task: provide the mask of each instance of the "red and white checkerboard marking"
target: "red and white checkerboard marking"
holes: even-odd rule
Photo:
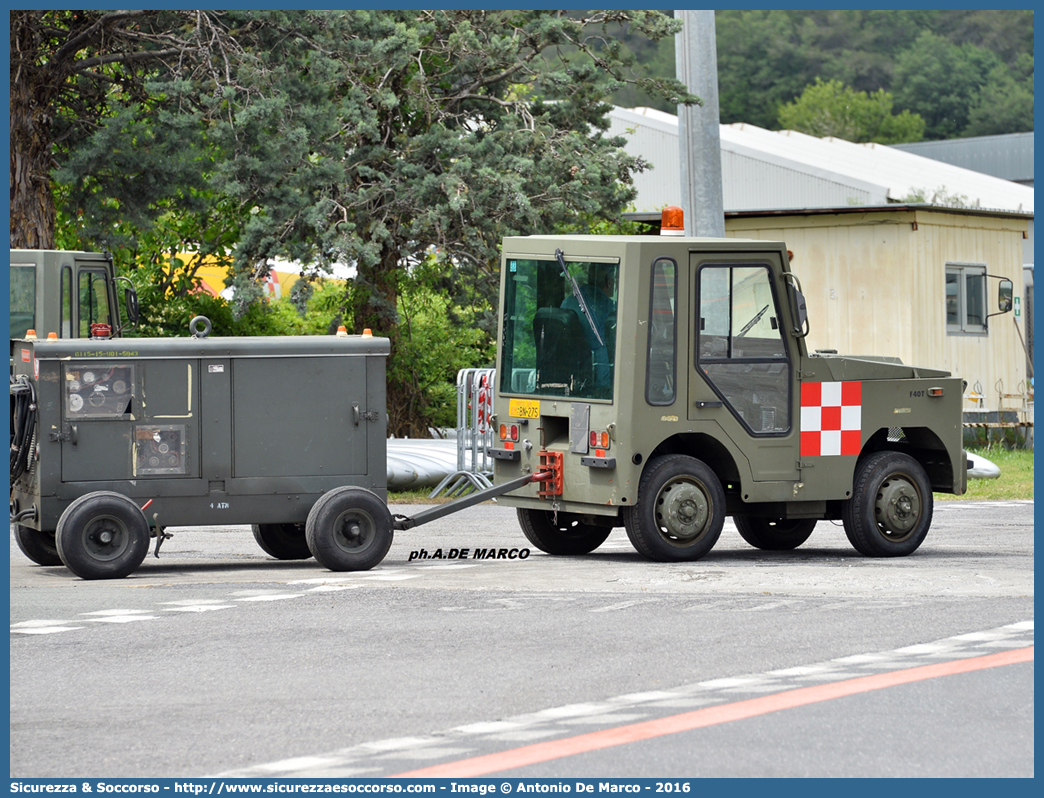
[[[801,409],[800,420],[801,456],[821,456],[858,455],[861,447],[861,382],[857,381],[841,382],[801,383]]]

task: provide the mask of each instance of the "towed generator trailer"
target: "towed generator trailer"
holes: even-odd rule
[[[157,552],[171,526],[250,524],[260,548],[280,560],[313,557],[332,570],[370,569],[384,558],[395,534],[496,496],[516,509],[521,530],[532,545],[550,554],[582,554],[597,549],[615,527],[624,527],[635,549],[650,561],[693,561],[711,551],[729,515],[746,543],[765,550],[791,550],[807,540],[819,519],[840,520],[850,544],[865,557],[906,556],[919,548],[931,525],[934,492],[965,493],[968,465],[962,442],[963,381],[941,370],[906,365],[895,357],[845,356],[804,346],[809,329],[805,301],[783,242],[648,236],[529,236],[504,239],[494,406],[494,487],[409,517],[392,517],[387,502],[385,360],[391,349],[388,339],[345,335],[274,338],[209,338],[194,319],[191,339],[12,340],[12,521],[19,546],[37,564],[64,564],[83,578],[123,577],[140,565],[154,536]],[[1011,310],[1011,281],[1000,280],[999,312]]]
[[[388,339],[365,336],[258,338],[209,338],[207,320],[195,319],[192,326],[200,337],[168,339],[20,340],[13,342],[12,406],[11,519],[19,547],[28,558],[41,565],[62,565],[85,579],[125,577],[141,565],[154,539],[156,556],[171,526],[250,524],[260,548],[277,559],[315,559],[335,571],[372,569],[388,553],[394,532],[419,525],[541,479],[545,474],[529,474],[410,517],[392,516],[386,504],[385,360],[390,348]]]

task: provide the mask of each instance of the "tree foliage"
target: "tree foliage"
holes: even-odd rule
[[[921,117],[906,110],[897,115],[892,112],[893,99],[890,93],[880,89],[872,93],[857,91],[837,81],[824,81],[817,79],[816,83],[807,87],[798,99],[781,107],[778,118],[781,127],[820,137],[835,137],[854,142],[874,142],[890,144],[922,140],[926,122]]]
[[[880,90],[892,93],[896,110],[919,115],[926,120],[925,138],[1032,131],[1034,11],[1030,10],[725,10],[715,12],[721,121],[750,123],[770,129],[777,128],[779,109],[797,98],[818,79],[838,82],[871,95]],[[624,30],[623,41],[654,74],[674,74],[674,40],[629,39]],[[616,95],[621,106],[650,105],[672,113],[676,110],[665,102],[629,89]]]

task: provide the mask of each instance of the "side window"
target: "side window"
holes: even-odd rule
[[[649,332],[646,383],[646,399],[649,405],[670,405],[674,403],[676,395],[675,379],[677,342],[675,304],[677,281],[677,265],[672,259],[661,258],[654,262],[651,273],[651,304],[648,328]]]
[[[72,338],[72,267],[64,266],[61,272],[61,305],[60,332],[59,334],[61,338]]]
[[[97,323],[111,324],[109,309],[107,284],[104,272],[99,270],[89,270],[85,269],[80,271],[79,278],[79,337],[89,337],[91,325]]]
[[[699,315],[697,333],[697,368],[737,418],[753,434],[781,435],[790,431],[790,365],[768,268],[762,265],[740,264],[708,264],[699,268],[697,283]]]
[[[986,332],[986,267],[982,264],[947,264],[945,276],[946,310],[947,333],[972,333],[981,334]]]

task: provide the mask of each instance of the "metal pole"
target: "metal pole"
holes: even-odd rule
[[[725,237],[721,169],[720,121],[718,91],[714,11],[675,11],[675,17],[683,20],[684,28],[675,38],[677,79],[686,85],[690,92],[701,98],[703,106],[678,106],[682,198],[686,236]]]

